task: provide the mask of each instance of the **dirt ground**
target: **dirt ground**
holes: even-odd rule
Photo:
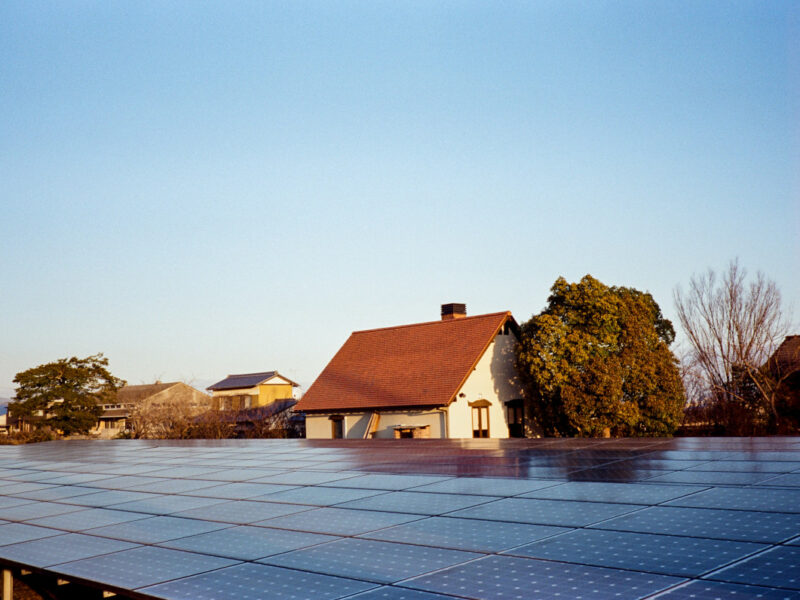
[[[12,600],[43,600],[43,597],[29,588],[22,580],[15,578],[13,586],[13,593]]]

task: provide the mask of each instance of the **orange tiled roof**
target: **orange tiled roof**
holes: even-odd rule
[[[395,407],[427,407],[444,406],[450,403],[506,320],[513,319],[509,311],[450,320],[354,332],[340,349],[306,393],[295,408],[299,411],[332,411]]]

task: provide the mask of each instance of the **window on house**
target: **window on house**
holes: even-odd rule
[[[335,415],[330,417],[332,429],[332,439],[344,439],[344,420],[343,416],[339,415]]]
[[[488,406],[472,406],[472,414],[473,436],[475,438],[489,438],[489,423]]]

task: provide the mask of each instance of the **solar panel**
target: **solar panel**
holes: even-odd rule
[[[713,508],[773,512],[800,513],[800,490],[764,488],[715,488],[707,491],[668,502],[669,505],[704,508]]]
[[[237,526],[189,537],[185,537],[159,544],[171,548],[204,553],[242,560],[252,560],[332,541],[340,538],[327,535],[250,526]]]
[[[264,497],[283,491],[297,489],[297,486],[246,482],[224,483],[216,482],[219,484],[212,487],[207,487],[197,490],[183,492],[183,495],[230,499],[248,499],[256,497]]]
[[[637,506],[617,504],[588,502],[573,502],[519,498],[507,498],[491,503],[453,512],[449,516],[468,518],[518,522],[536,524],[575,527],[583,526],[636,510]]]
[[[709,579],[740,583],[744,583],[800,590],[800,547],[792,546],[783,546],[774,548],[708,576]]]
[[[417,487],[413,491],[422,492],[448,493],[474,495],[497,496],[515,496],[543,488],[548,488],[558,484],[558,482],[550,481],[540,481],[529,479],[492,478],[465,477],[450,479]]]
[[[59,472],[40,471],[21,471],[19,472],[9,471],[4,475],[2,477],[7,480],[19,482],[46,482],[51,479],[63,476],[63,474]]]
[[[150,494],[149,498],[111,505],[115,509],[159,515],[163,515],[181,512],[185,512],[191,509],[198,509],[222,503],[222,499],[196,497],[177,495],[166,495]]]
[[[266,476],[258,479],[259,482],[280,484],[299,485],[313,485],[349,479],[363,474],[352,472],[343,472],[335,473],[315,471],[292,471]]]
[[[267,477],[275,476],[276,472],[275,469],[266,469],[249,467],[251,468],[230,468],[222,470],[203,476],[206,479],[231,482],[242,481],[249,481]]]
[[[113,478],[113,476],[107,474],[85,473],[71,473],[46,480],[48,484],[68,485],[72,485],[99,481]]]
[[[450,494],[436,494],[416,492],[406,492],[399,491],[374,496],[349,502],[339,505],[340,508],[348,508],[433,515],[439,515],[461,509],[486,503],[500,498],[488,496],[473,496]]]
[[[619,571],[604,568],[504,556],[490,556],[481,559],[403,582],[402,586],[478,600],[562,600],[566,598],[580,598],[584,600],[607,600],[614,597],[630,600],[642,598],[680,582],[680,578],[629,571]]]
[[[119,588],[134,589],[178,578],[197,574],[235,564],[236,561],[218,557],[149,546],[143,546],[138,548],[62,564],[51,568],[55,573],[84,579]]]
[[[666,471],[662,469],[648,469],[632,467],[621,465],[622,466],[602,467],[578,471],[570,474],[569,479],[579,481],[616,482],[634,482],[650,480],[650,479],[665,476],[673,472]]]
[[[81,507],[70,505],[47,502],[33,501],[23,504],[3,508],[2,516],[5,520],[12,521],[24,521],[44,517],[77,511]]]
[[[571,482],[554,486],[523,494],[521,497],[532,498],[585,501],[647,505],[659,503],[703,490],[708,488],[697,486],[662,485],[628,483],[591,482]]]
[[[145,518],[143,514],[139,513],[99,508],[91,508],[32,520],[31,524],[78,532],[91,528],[105,526]]]
[[[319,508],[292,515],[261,521],[254,524],[263,526],[337,535],[355,535],[420,519],[422,516],[408,514],[333,508]]]
[[[57,564],[134,548],[135,544],[121,541],[74,533],[70,533],[11,545],[0,546],[0,559],[7,559],[27,565],[38,567],[47,567]]]
[[[688,483],[708,486],[713,485],[749,485],[759,483],[775,476],[770,473],[733,472],[717,471],[677,471],[656,476],[649,479],[650,482],[675,483]]]
[[[247,563],[142,589],[141,591],[153,597],[168,600],[262,600],[266,598],[273,600],[336,600],[376,586],[366,582],[257,564]]]
[[[93,488],[74,486],[58,486],[44,489],[23,492],[16,495],[21,498],[47,501],[52,500],[59,500],[98,492]]]
[[[599,528],[646,533],[653,533],[757,542],[780,542],[800,534],[800,514],[772,513],[660,506],[648,508],[639,512],[605,521],[594,526]]]
[[[65,498],[60,500],[60,503],[84,506],[102,507],[121,503],[150,498],[152,498],[153,494],[121,490],[106,490],[102,491],[92,490],[93,493],[74,496]]]
[[[94,469],[96,473],[106,473],[116,475],[132,475],[145,474],[159,470],[163,467],[152,464],[117,464],[105,465],[106,466],[101,465]]]
[[[418,544],[435,547],[481,552],[497,552],[530,543],[534,541],[569,531],[568,528],[501,522],[445,517],[433,517],[365,534],[359,537],[379,540]]]
[[[269,499],[279,502],[284,502],[320,506],[328,506],[359,499],[387,493],[381,490],[365,490],[346,488],[316,487],[307,486],[305,487],[297,487],[290,490],[271,494]]]
[[[0,525],[0,546],[19,543],[42,538],[50,537],[63,534],[63,531],[21,523],[8,523]]]
[[[693,581],[656,596],[660,600],[720,600],[724,598],[737,599],[768,600],[800,600],[800,592],[793,592],[785,590],[717,582],[703,581]]]
[[[86,530],[93,535],[102,536],[120,540],[151,544],[188,536],[196,535],[232,526],[227,524],[192,519],[162,516],[156,516]]]
[[[190,478],[215,479],[214,475],[221,474],[226,471],[218,467],[206,466],[190,466],[184,465],[182,466],[170,466],[151,473],[152,476],[170,478]],[[234,472],[234,469],[229,472]]]
[[[33,500],[26,498],[22,497],[6,496],[0,496],[0,510],[4,510],[8,508],[33,503]]]
[[[51,489],[57,486],[53,485],[33,482],[20,482],[10,481],[8,482],[0,482],[0,494],[4,495],[17,494],[39,490]]]
[[[91,482],[91,487],[106,489],[118,489],[122,490],[132,488],[149,483],[155,483],[166,480],[162,478],[136,475],[125,475],[123,476],[113,477]]]
[[[478,558],[480,554],[459,551],[361,539],[349,538],[263,559],[259,562],[280,566],[303,569],[326,574],[357,578],[382,583],[390,583]]]
[[[731,472],[775,473],[788,473],[800,469],[800,462],[793,461],[745,460],[725,460],[723,461],[709,462],[687,469],[690,471],[708,471]]]
[[[132,485],[126,487],[127,490],[155,493],[164,493],[169,494],[209,488],[219,486],[220,482],[216,481],[197,479],[175,479],[149,478],[148,481]]]
[[[453,597],[394,586],[382,586],[352,597],[352,600],[453,600]]]
[[[800,488],[800,438],[475,440],[378,443],[323,442],[299,440],[152,441],[140,440],[0,447],[0,563],[89,582],[125,595],[171,598],[351,598],[401,600],[443,600],[447,598],[682,598],[731,597],[798,598],[794,571],[800,571]],[[705,483],[670,483],[658,479],[695,477]],[[57,568],[51,561],[70,561]]]
[[[449,478],[442,477],[419,475],[397,475],[375,474],[368,474],[323,484],[325,486],[357,488],[365,489],[393,490],[397,491],[446,480]]]
[[[760,485],[768,486],[789,487],[800,487],[800,473],[793,473],[782,475],[761,482]]]
[[[307,510],[305,506],[271,502],[243,501],[223,501],[199,508],[174,513],[179,516],[238,524],[247,524],[262,520]]]
[[[751,543],[694,538],[584,529],[571,532],[508,551],[509,554],[597,566],[615,567],[676,576],[697,576],[730,563],[766,547]]]

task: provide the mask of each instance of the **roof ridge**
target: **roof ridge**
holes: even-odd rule
[[[275,374],[278,372],[273,370],[271,371],[260,372],[246,373],[242,373],[228,374],[226,378],[233,377],[249,376],[264,375],[271,374]]]
[[[170,386],[178,384],[184,382],[177,381],[173,382],[158,382],[143,384],[135,384],[131,385],[127,384],[121,387],[129,387],[127,388],[136,387],[146,387],[159,386],[163,385]]]
[[[445,323],[455,323],[482,318],[495,317],[502,315],[511,316],[511,311],[506,310],[497,312],[470,316],[447,320],[436,320],[418,323],[414,323],[402,325],[383,327],[354,331],[350,335],[380,331],[394,330],[429,325]]]

